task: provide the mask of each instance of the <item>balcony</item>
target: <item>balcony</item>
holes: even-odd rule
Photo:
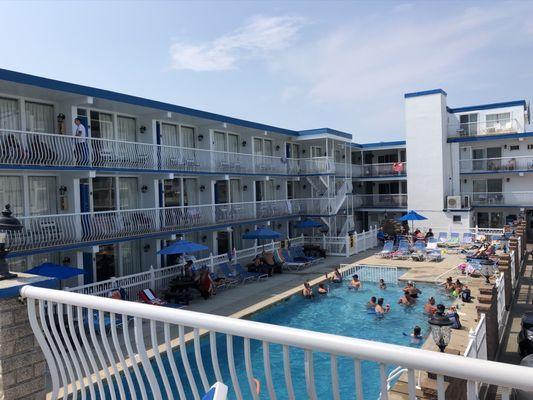
[[[504,206],[527,207],[533,207],[533,191],[516,191],[514,192],[484,192],[462,193],[461,197],[469,196],[470,200],[472,206]]]
[[[533,172],[533,156],[518,156],[516,157],[506,157],[494,158],[476,159],[460,160],[460,173],[467,173],[471,174],[480,173],[488,173],[492,172],[496,173],[515,172]]]
[[[354,194],[354,204],[353,202],[355,208],[365,208],[388,209],[388,208],[395,209],[407,209],[407,194],[365,194],[367,195]]]
[[[175,233],[195,228],[208,227],[230,224],[243,223],[247,221],[267,220],[274,218],[304,215],[331,215],[333,208],[332,202],[329,198],[316,199],[275,200],[252,203],[238,203],[145,209],[39,216],[19,217],[24,228],[20,232],[8,232],[8,247],[14,252],[51,248],[61,246],[72,246],[83,247],[103,241],[137,237],[156,236],[164,232]]]
[[[460,123],[457,121],[450,123],[448,129],[449,137],[469,137],[480,136],[495,135],[515,133],[523,132],[523,127],[517,119],[512,118],[508,119],[502,119],[491,121],[478,122]]]
[[[335,166],[331,158],[325,157],[298,159],[216,151],[142,143],[93,138],[78,138],[73,136],[9,130],[0,130],[0,165],[16,166],[26,168],[36,167],[54,169],[60,168],[77,169],[99,169],[151,171],[227,174],[295,175],[328,174],[334,173]]]
[[[366,164],[358,165],[352,165],[352,176],[355,178],[389,178],[406,177],[407,173],[407,162],[398,162],[396,163]]]

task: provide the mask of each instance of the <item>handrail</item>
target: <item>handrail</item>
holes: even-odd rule
[[[445,376],[456,377],[474,382],[482,382],[505,387],[533,391],[533,381],[530,369],[526,367],[500,363],[491,361],[466,358],[465,357],[396,345],[293,328],[185,310],[162,307],[155,309],[152,305],[136,303],[30,286],[24,286],[21,290],[21,296],[33,300],[46,301],[126,316],[134,316],[136,329],[142,320],[155,321],[221,333],[232,336],[242,337],[314,351],[327,353],[338,356],[344,356],[386,364],[400,365],[412,370],[422,370]],[[46,342],[36,319],[30,319],[34,332],[38,331],[41,345]],[[34,302],[28,302],[29,312],[35,315]],[[136,335],[137,340],[142,339],[142,332]],[[54,360],[49,357],[47,361]]]

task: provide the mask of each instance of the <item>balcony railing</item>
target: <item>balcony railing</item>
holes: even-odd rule
[[[248,174],[267,174],[289,175],[334,173],[335,166],[331,158],[327,157],[296,159],[217,151],[113,140],[94,138],[81,138],[73,136],[10,130],[0,130],[0,164],[14,166],[43,166],[50,167],[126,169],[197,172]]]
[[[468,137],[475,136],[494,135],[510,133],[516,133],[523,132],[523,128],[517,119],[512,118],[508,119],[501,119],[493,121],[459,123],[457,120],[449,125],[449,137]]]
[[[366,195],[354,194],[354,207],[359,208],[407,208],[407,194],[368,194]]]
[[[378,177],[401,177],[406,176],[407,172],[407,162],[397,162],[395,163],[365,164],[361,165],[352,165],[352,176],[355,177],[367,178]]]
[[[522,207],[527,206],[533,206],[533,191],[516,191],[514,192],[483,192],[461,193],[462,197],[469,196],[472,206],[497,206],[501,205]]]
[[[416,370],[433,374],[435,399],[456,399],[456,392],[446,394],[446,381],[466,380],[466,399],[477,399],[476,382],[502,387],[502,399],[509,400],[512,388],[533,391],[531,368],[389,344],[191,311],[29,286],[24,286],[20,292],[26,300],[29,322],[46,360],[51,380],[51,398],[70,398],[69,394],[81,392],[82,397],[95,398],[109,393],[112,398],[128,398],[127,393],[139,393],[137,397],[158,399],[175,397],[197,399],[216,381],[229,385],[231,398],[257,398],[258,377],[265,383],[262,397],[296,399],[341,398],[341,388],[350,388],[349,397],[361,399],[370,388],[381,390],[380,399],[388,400],[387,366],[402,366],[406,371],[408,399],[417,399]],[[349,366],[352,372],[350,381],[339,381],[339,368]],[[284,379],[275,381],[273,368],[279,368]],[[326,375],[315,373],[316,367],[330,372]],[[102,328],[110,320],[108,335]],[[368,362],[377,363],[378,368],[369,368]]]
[[[8,232],[8,246],[13,251],[32,250],[59,246],[91,243],[107,240],[141,236],[163,232],[175,232],[195,227],[207,227],[215,225],[289,216],[304,215],[331,215],[333,205],[330,199],[316,199],[275,200],[270,201],[208,205],[112,211],[101,212],[22,217],[19,218],[24,228],[20,232]]]
[[[503,157],[495,158],[473,159],[460,160],[460,172],[463,173],[490,172],[501,172],[524,171],[533,171],[533,156],[518,156],[516,157]]]

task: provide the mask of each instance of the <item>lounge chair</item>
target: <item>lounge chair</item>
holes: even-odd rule
[[[319,261],[319,258],[315,257],[306,256],[304,252],[302,247],[296,246],[290,249],[291,254],[292,254],[294,259],[298,261],[302,261],[309,262],[313,263]]]
[[[415,261],[423,261],[426,257],[427,252],[426,249],[426,245],[424,241],[422,240],[418,240],[413,247],[414,252],[411,256],[411,258]]]
[[[467,232],[466,231],[463,235],[461,242],[461,245],[466,246],[471,246],[474,240],[474,234]]]
[[[234,278],[228,277],[222,274],[212,273],[211,272],[210,276],[215,285],[216,289],[216,290],[220,290],[229,288],[237,285],[238,284],[238,280]]]
[[[437,242],[438,240],[438,244],[444,246],[448,239],[448,235],[447,232],[439,232]]]
[[[426,248],[427,253],[425,258],[429,261],[441,261],[442,259],[442,252],[438,247],[438,243],[437,239],[431,237],[428,241]]]
[[[449,239],[445,242],[446,247],[459,247],[460,243],[460,238],[459,233],[453,232],[452,232]]]
[[[392,258],[395,259],[399,259],[404,260],[410,257],[410,255],[409,242],[405,240],[399,243],[399,246],[397,251],[392,253]]]
[[[268,274],[259,272],[249,272],[244,269],[239,263],[235,264],[235,270],[238,278],[239,276],[244,278],[249,277],[251,277],[253,281],[254,280],[259,280],[268,278]]]
[[[310,263],[301,261],[296,261],[292,256],[287,249],[282,249],[282,254],[285,259],[285,263],[284,265],[290,270],[295,270],[297,271],[301,269],[310,265]]]
[[[394,244],[392,240],[389,240],[385,242],[383,247],[381,251],[375,254],[376,256],[384,258],[390,257],[393,252],[393,246]]]
[[[156,296],[154,292],[149,288],[141,290],[138,294],[139,299],[144,303],[149,304],[161,306],[164,306],[168,304],[168,302]]]

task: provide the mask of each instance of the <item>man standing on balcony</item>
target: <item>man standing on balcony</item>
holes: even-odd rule
[[[86,160],[88,161],[88,149],[87,145],[86,140],[78,140],[75,145],[75,149],[76,159],[78,164],[85,164]],[[87,132],[85,126],[81,122],[80,118],[74,118],[74,130],[73,135],[79,138],[83,138],[83,139],[87,138]]]

